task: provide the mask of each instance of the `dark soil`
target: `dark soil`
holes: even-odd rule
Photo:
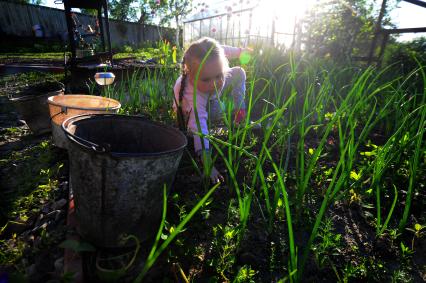
[[[0,243],[2,255],[0,266],[0,278],[8,278],[12,281],[21,278],[31,278],[31,282],[45,282],[52,279],[59,279],[63,277],[63,250],[57,246],[64,240],[67,229],[66,222],[68,190],[66,155],[63,151],[54,148],[51,144],[49,135],[34,136],[8,99],[9,95],[20,93],[28,87],[27,82],[22,82],[11,80],[2,84],[0,88],[0,177],[0,224],[2,228],[0,234]],[[58,164],[63,164],[62,169],[58,168]],[[42,170],[52,170],[49,174]],[[50,187],[39,187],[48,185],[50,179]],[[34,197],[36,201],[32,201]]]

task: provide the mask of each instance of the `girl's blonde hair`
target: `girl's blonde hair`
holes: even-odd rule
[[[198,65],[204,58],[208,54],[206,62],[213,60],[218,60],[222,61],[224,70],[225,69],[229,68],[229,63],[226,57],[223,49],[220,45],[215,39],[207,37],[203,37],[191,43],[184,53],[182,61],[182,75],[180,88],[179,92],[178,113],[179,116],[182,116],[180,120],[183,121],[183,115],[181,106],[187,77],[189,73],[198,70]],[[181,129],[185,126],[180,125]]]
[[[217,60],[222,61],[224,68],[230,66],[226,57],[223,49],[217,41],[213,38],[203,37],[198,40],[193,42],[186,50],[183,57],[182,64],[182,70],[183,74],[187,74],[191,71],[196,71],[200,67],[194,64],[196,63],[200,63],[209,52],[209,54],[206,61]]]

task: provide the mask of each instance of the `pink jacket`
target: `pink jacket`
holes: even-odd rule
[[[193,133],[199,132],[197,126],[195,116],[193,109],[193,100],[194,88],[191,81],[186,80],[182,102],[182,108],[185,119],[188,119],[188,130]],[[201,128],[201,132],[204,134],[209,134],[207,123],[208,116],[207,109],[207,104],[211,95],[197,91],[197,98],[196,100],[197,110]],[[222,45],[226,57],[230,59],[239,57],[242,50],[241,48],[234,47]],[[177,112],[177,107],[176,102],[180,103],[179,102],[179,93],[181,85],[182,76],[179,76],[175,84],[174,89],[175,101],[173,104],[174,111]],[[201,140],[198,135],[194,135],[194,148],[196,153],[202,150]],[[206,150],[210,148],[208,139],[204,139],[204,144]],[[221,95],[221,90],[220,92],[215,95]]]

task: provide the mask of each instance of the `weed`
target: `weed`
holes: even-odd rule
[[[228,276],[232,273],[232,269],[236,260],[237,240],[238,231],[235,227],[218,225],[213,228],[213,237],[212,248],[215,254],[213,255],[212,259],[208,260],[208,266],[213,267],[222,280],[229,281]]]
[[[24,240],[20,238],[15,234],[14,233],[10,239],[0,239],[0,264],[4,266],[10,266],[16,264],[22,256],[24,249],[29,246],[28,245]]]
[[[414,251],[407,246],[406,247],[402,241],[400,244],[401,252],[401,254],[403,259],[407,259],[413,255]]]
[[[418,223],[416,223],[413,228],[406,228],[406,229],[414,234],[413,237],[411,245],[411,250],[415,251],[414,250],[414,247],[415,239],[419,239],[425,235],[426,233],[426,226],[422,225]]]
[[[232,282],[237,283],[252,283],[256,282],[254,279],[255,276],[257,272],[254,270],[250,268],[251,267],[246,265],[242,267],[241,267],[238,272],[236,276]]]
[[[342,235],[340,234],[335,234],[333,231],[333,224],[332,219],[328,218],[324,220],[323,225],[320,229],[318,236],[318,242],[313,245],[312,249],[315,255],[316,262],[320,268],[324,268],[327,263],[333,264],[332,257],[340,254]]]

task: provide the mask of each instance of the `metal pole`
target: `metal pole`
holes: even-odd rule
[[[74,62],[76,57],[76,45],[74,39],[74,28],[76,28],[71,17],[71,7],[66,4],[65,5],[65,9],[66,19],[68,27],[68,34],[69,42],[71,50],[71,64],[72,64],[76,63]]]
[[[105,36],[103,24],[102,13],[101,8],[103,6],[99,7],[98,6],[97,14],[101,36],[102,48],[104,53],[106,51]]]
[[[109,49],[108,51],[112,67],[113,65],[113,59],[111,43],[110,32],[109,28],[108,11],[108,5],[106,0],[104,0],[103,4],[104,12],[104,16],[106,23],[106,30],[107,34],[108,48]]]

